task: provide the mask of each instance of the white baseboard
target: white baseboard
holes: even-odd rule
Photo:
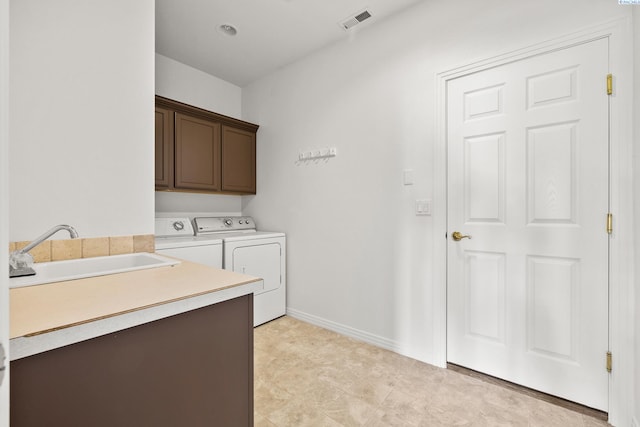
[[[308,314],[298,310],[287,308],[286,313],[290,317],[327,329],[348,337],[382,348],[395,352],[400,353],[400,347],[397,342],[379,336],[328,320],[314,315]]]

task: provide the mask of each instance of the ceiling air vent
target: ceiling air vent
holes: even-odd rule
[[[370,12],[366,10],[361,12],[342,21],[338,24],[345,30],[348,30],[360,23],[364,21],[372,16]]]

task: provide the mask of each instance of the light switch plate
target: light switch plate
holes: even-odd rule
[[[431,214],[431,200],[429,199],[416,199],[415,206],[415,215],[430,216]]]
[[[411,169],[405,169],[403,172],[403,181],[404,185],[413,185],[414,183],[413,170]]]

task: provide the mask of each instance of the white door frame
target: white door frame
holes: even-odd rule
[[[8,170],[9,165],[8,156],[9,130],[8,132],[9,119],[9,0],[0,0],[0,261],[0,341],[5,349],[6,355],[5,365],[7,365],[3,383],[0,387],[0,427],[9,427],[9,380],[8,375],[9,353],[9,328],[8,253],[8,230],[9,200],[8,181],[9,177]]]
[[[439,73],[436,79],[436,106],[437,118],[434,175],[434,236],[439,236],[434,241],[434,298],[431,303],[434,316],[434,334],[435,364],[446,367],[447,277],[446,269],[447,265],[447,166],[446,87],[449,80],[490,68],[601,38],[608,38],[610,51],[610,71],[614,76],[614,92],[610,99],[611,180],[610,185],[610,207],[614,217],[614,232],[611,239],[610,254],[609,348],[613,355],[613,368],[609,383],[609,422],[615,425],[629,425],[631,421],[631,408],[633,396],[633,323],[634,319],[633,294],[633,243],[632,116],[632,74],[633,66],[632,23],[630,18],[619,18],[560,38],[556,38],[502,55],[471,63]],[[607,87],[603,76],[603,91]],[[605,355],[603,355],[603,369],[605,369]]]

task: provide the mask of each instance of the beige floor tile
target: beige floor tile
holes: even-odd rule
[[[426,418],[430,419],[434,418],[427,412],[416,409],[416,403],[419,399],[414,396],[405,393],[399,390],[394,389],[381,404],[381,408],[384,412],[384,419],[394,420],[394,422],[403,422],[407,425],[414,426],[420,425],[421,421]]]
[[[385,400],[394,388],[393,384],[390,380],[373,377],[364,377],[366,378],[361,378],[343,387],[343,388],[347,393],[358,397],[370,404],[379,405]]]
[[[309,402],[318,405],[325,401],[336,398],[342,391],[336,387],[331,383],[318,376],[318,373],[314,370],[308,369],[306,370],[293,370],[282,373],[275,378],[274,384],[278,386],[295,396],[303,396]]]
[[[318,405],[326,415],[340,424],[346,426],[361,426],[366,424],[369,420],[381,418],[385,414],[382,410],[355,396],[352,396],[345,393],[342,393],[334,398],[325,400]]]
[[[267,416],[268,420],[279,427],[343,427],[343,425],[330,418],[325,414],[316,406],[310,404],[301,396],[288,401],[281,409],[274,411]]]
[[[281,410],[287,403],[293,399],[292,395],[272,384],[268,384],[264,382],[256,382],[254,385],[254,410],[262,415],[267,417],[273,412]]]
[[[423,419],[415,423],[410,422],[405,419],[402,419],[390,414],[386,413],[379,419],[370,420],[364,425],[367,427],[416,427],[420,426],[437,427],[444,426],[436,421],[432,419]]]
[[[276,425],[260,414],[256,413],[254,413],[254,427],[277,427]]]
[[[318,379],[330,384],[344,391],[348,390],[360,381],[360,376],[358,376],[353,367],[349,362],[343,362],[340,360],[335,362],[332,364],[328,364],[322,365],[314,369]]]
[[[408,426],[488,426],[542,426],[593,427],[608,426],[606,422],[563,408],[516,391],[450,370],[438,368],[285,316],[255,329],[254,345],[255,403],[256,425],[268,427],[307,426]]]

